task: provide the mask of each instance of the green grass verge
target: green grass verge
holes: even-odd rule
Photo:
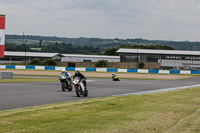
[[[195,77],[200,76],[200,74],[166,74],[150,73],[141,73],[125,72],[115,72],[116,74],[120,73],[129,74],[134,74],[149,75],[149,74],[154,75],[186,75],[189,77],[184,77],[184,76],[177,78],[172,79],[160,78],[150,78],[134,77],[118,77],[121,79],[136,79],[151,80],[175,80],[184,79],[191,78]],[[43,70],[27,69],[10,69],[8,70],[20,71],[18,70],[23,71],[52,71],[50,72],[55,71],[60,72],[60,70]],[[37,74],[14,74],[14,75],[35,76],[60,76],[58,75],[53,75]],[[109,78],[111,77],[106,77],[90,76],[86,76],[89,78]],[[92,71],[83,71],[85,72],[81,72],[84,73],[95,73]],[[111,72],[94,72],[97,73],[113,73]],[[74,72],[75,71],[69,71],[73,76]]]
[[[183,77],[171,79],[161,78],[149,78],[135,77],[118,77],[121,79],[131,79],[146,80],[177,80],[190,78],[197,77],[195,76],[192,76],[188,77]],[[53,77],[57,77],[55,76],[59,77],[59,75],[48,75],[42,74],[44,75],[38,74],[15,74],[13,75],[27,76],[42,76]],[[105,78],[109,79],[112,77],[105,77],[91,76],[87,76],[87,78]]]
[[[2,133],[7,132],[26,132],[39,133],[37,132],[47,133],[51,132],[58,133],[62,132],[77,133],[109,133],[113,132],[136,133],[150,133],[148,132],[156,133],[163,132],[170,133],[174,132],[175,133],[180,132],[195,133],[200,132],[200,127],[199,129],[200,121],[200,87],[194,87],[196,88],[191,88],[180,90],[147,94],[115,97],[109,97],[92,99],[81,101],[71,102],[41,106],[7,111],[0,111],[0,130]]]
[[[58,78],[35,78],[29,77],[31,78],[27,77],[13,77],[13,79],[0,79],[0,83],[16,82],[54,82],[59,81]]]

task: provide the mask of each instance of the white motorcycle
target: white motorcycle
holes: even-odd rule
[[[59,79],[60,79],[62,91],[65,91],[67,89],[70,91],[72,91],[72,87],[70,79],[65,76],[61,75]]]
[[[77,97],[80,97],[80,95],[84,95],[82,96],[87,97],[88,96],[88,92],[85,87],[83,83],[84,82],[81,82],[79,77],[75,77],[73,81],[73,83]]]

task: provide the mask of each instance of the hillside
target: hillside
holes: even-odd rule
[[[29,35],[25,36],[19,35],[6,35],[6,43],[9,43],[19,45],[24,43],[25,41],[27,45],[28,44],[33,44],[46,45],[56,43],[61,43],[70,44],[73,46],[82,46],[80,47],[87,46],[91,46],[95,48],[100,47],[102,51],[108,48],[115,47],[126,44],[135,45],[167,45],[172,47],[178,50],[185,50],[200,51],[200,42],[179,41],[174,41],[154,40],[148,40],[140,38],[132,39],[126,38],[128,39],[121,39],[117,38],[113,39],[93,38],[84,38],[86,37],[74,38],[59,37],[51,36],[53,37],[45,36],[37,36]]]

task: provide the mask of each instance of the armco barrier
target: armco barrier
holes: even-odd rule
[[[97,68],[96,71],[101,72],[106,72],[108,70],[105,68]]]
[[[149,73],[159,73],[159,70],[149,70],[148,74]]]
[[[118,72],[118,69],[108,68],[107,67],[107,72]]]
[[[15,69],[26,69],[26,66],[15,66]]]
[[[180,74],[180,70],[170,70],[170,74]]]
[[[86,68],[86,71],[96,71],[96,68]]]
[[[26,66],[26,69],[35,69],[35,66]]]
[[[127,69],[118,69],[118,72],[127,72]]]
[[[150,71],[147,69],[138,69],[138,73],[148,73]]]
[[[6,69],[6,66],[4,65],[0,65],[0,69]]]
[[[55,67],[45,66],[45,70],[55,70]]]
[[[35,66],[35,69],[40,70],[45,70],[45,67],[43,66]]]
[[[182,70],[181,69],[180,74],[191,74],[191,71],[187,70]]]
[[[127,72],[133,72],[137,73],[139,71],[136,69],[127,69]]]
[[[75,72],[77,70],[82,71],[86,71],[86,68],[75,68]]]
[[[63,67],[47,66],[23,66],[15,65],[17,66],[13,65],[0,65],[0,69],[30,69],[30,70],[34,69],[39,70],[58,70],[62,71],[60,70],[65,69],[68,71],[73,71],[77,70],[84,71],[92,71],[96,72],[94,71],[101,72],[122,72],[139,73],[152,73],[169,74],[200,74],[200,71],[196,71],[182,70],[156,70],[140,69],[125,69],[109,68],[84,68],[68,67]]]
[[[159,70],[159,73],[162,74],[169,74],[169,70]]]
[[[71,71],[75,71],[75,67],[65,67],[66,70]]]
[[[200,71],[191,71],[191,74],[200,74]]]
[[[12,66],[6,65],[6,69],[15,69],[15,66]]]

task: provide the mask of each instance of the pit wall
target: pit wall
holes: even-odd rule
[[[142,73],[152,73],[169,74],[200,74],[200,71],[181,70],[157,70],[141,69],[125,69],[109,68],[88,68],[74,67],[61,67],[45,66],[26,66],[10,65],[0,65],[0,69],[24,69],[35,70],[33,69],[38,70],[57,70],[61,71],[64,68],[68,71],[74,71],[78,70],[82,71],[99,72],[125,72]]]

